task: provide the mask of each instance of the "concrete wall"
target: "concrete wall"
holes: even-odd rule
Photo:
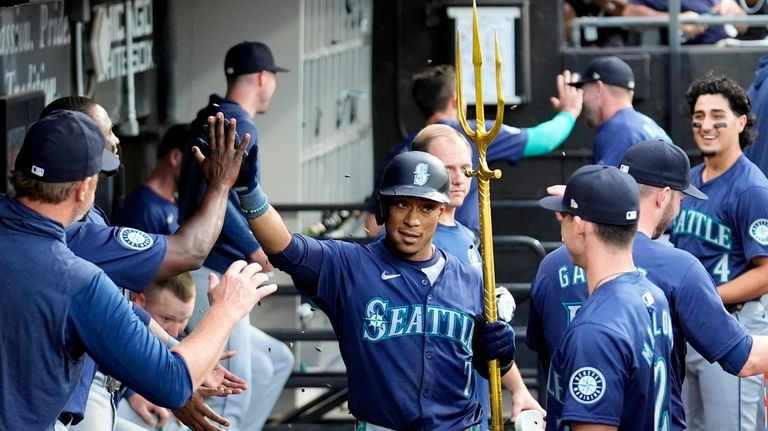
[[[206,104],[210,93],[223,94],[227,88],[222,64],[228,47],[245,40],[257,40],[267,43],[271,48],[279,65],[289,68],[291,72],[279,74],[277,87],[269,112],[256,118],[259,137],[263,184],[273,201],[283,203],[296,202],[299,197],[300,183],[298,164],[301,127],[299,115],[301,81],[300,70],[301,14],[299,9],[302,2],[274,0],[229,0],[225,2],[214,2],[202,0],[170,0],[169,5],[173,52],[172,79],[170,86],[173,103],[168,115],[174,121],[191,121],[198,110]]]

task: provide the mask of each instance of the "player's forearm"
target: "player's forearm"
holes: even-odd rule
[[[746,363],[744,365],[737,375],[740,377],[745,377],[767,373],[768,371],[768,336],[760,335],[752,335],[752,348]]]
[[[764,265],[753,268],[734,279],[724,284],[718,286],[718,293],[724,304],[736,304],[752,300],[768,293],[768,265]]]
[[[519,370],[515,362],[511,367],[508,372],[501,377],[501,382],[504,388],[505,388],[514,394],[516,392],[522,390],[527,390]]]
[[[192,333],[171,350],[182,356],[186,361],[194,388],[200,387],[206,375],[216,364],[224,349],[225,344],[233,328],[240,318],[238,314],[233,312],[224,306],[214,304],[201,322]]]
[[[177,275],[183,272],[199,268],[212,248],[222,229],[228,198],[229,188],[224,184],[210,184],[197,210],[193,216],[184,223],[174,235],[167,237],[167,254],[158,273],[158,278],[165,278]]]
[[[291,240],[291,234],[277,211],[270,205],[265,213],[258,217],[249,219],[249,225],[253,233],[261,245],[266,254],[274,254],[282,252],[289,244]]]

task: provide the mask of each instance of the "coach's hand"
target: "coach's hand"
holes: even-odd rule
[[[486,323],[482,317],[475,318],[475,331],[473,337],[473,364],[475,368],[483,377],[488,378],[488,367],[487,362],[498,358],[502,376],[510,368],[514,360],[515,346],[515,334],[513,329],[507,322],[497,321],[490,323]]]

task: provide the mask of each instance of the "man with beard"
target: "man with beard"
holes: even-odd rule
[[[615,56],[607,56],[594,59],[586,69],[579,81],[569,84],[583,90],[583,115],[588,126],[597,129],[593,147],[593,163],[615,166],[627,150],[633,145],[641,141],[661,139],[671,143],[671,139],[664,130],[649,117],[635,110],[632,104],[635,87],[635,79],[633,71],[627,63]]]

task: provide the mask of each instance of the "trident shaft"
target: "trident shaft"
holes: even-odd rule
[[[486,157],[487,148],[497,135],[503,123],[504,103],[502,90],[500,53],[498,35],[495,33],[495,53],[497,104],[496,119],[490,131],[486,130],[482,91],[482,58],[476,1],[473,0],[473,63],[475,75],[476,113],[476,130],[472,129],[467,122],[462,91],[461,56],[458,31],[456,42],[456,71],[457,103],[459,107],[459,121],[465,134],[474,141],[478,149],[479,156],[478,169],[468,170],[464,174],[478,178],[478,186],[480,217],[480,234],[483,263],[485,316],[487,323],[497,320],[497,312],[495,294],[495,275],[492,226],[490,203],[490,179],[500,179],[502,174],[500,170],[489,170]],[[502,431],[504,423],[500,371],[498,360],[491,360],[489,364],[489,377],[492,431]]]

